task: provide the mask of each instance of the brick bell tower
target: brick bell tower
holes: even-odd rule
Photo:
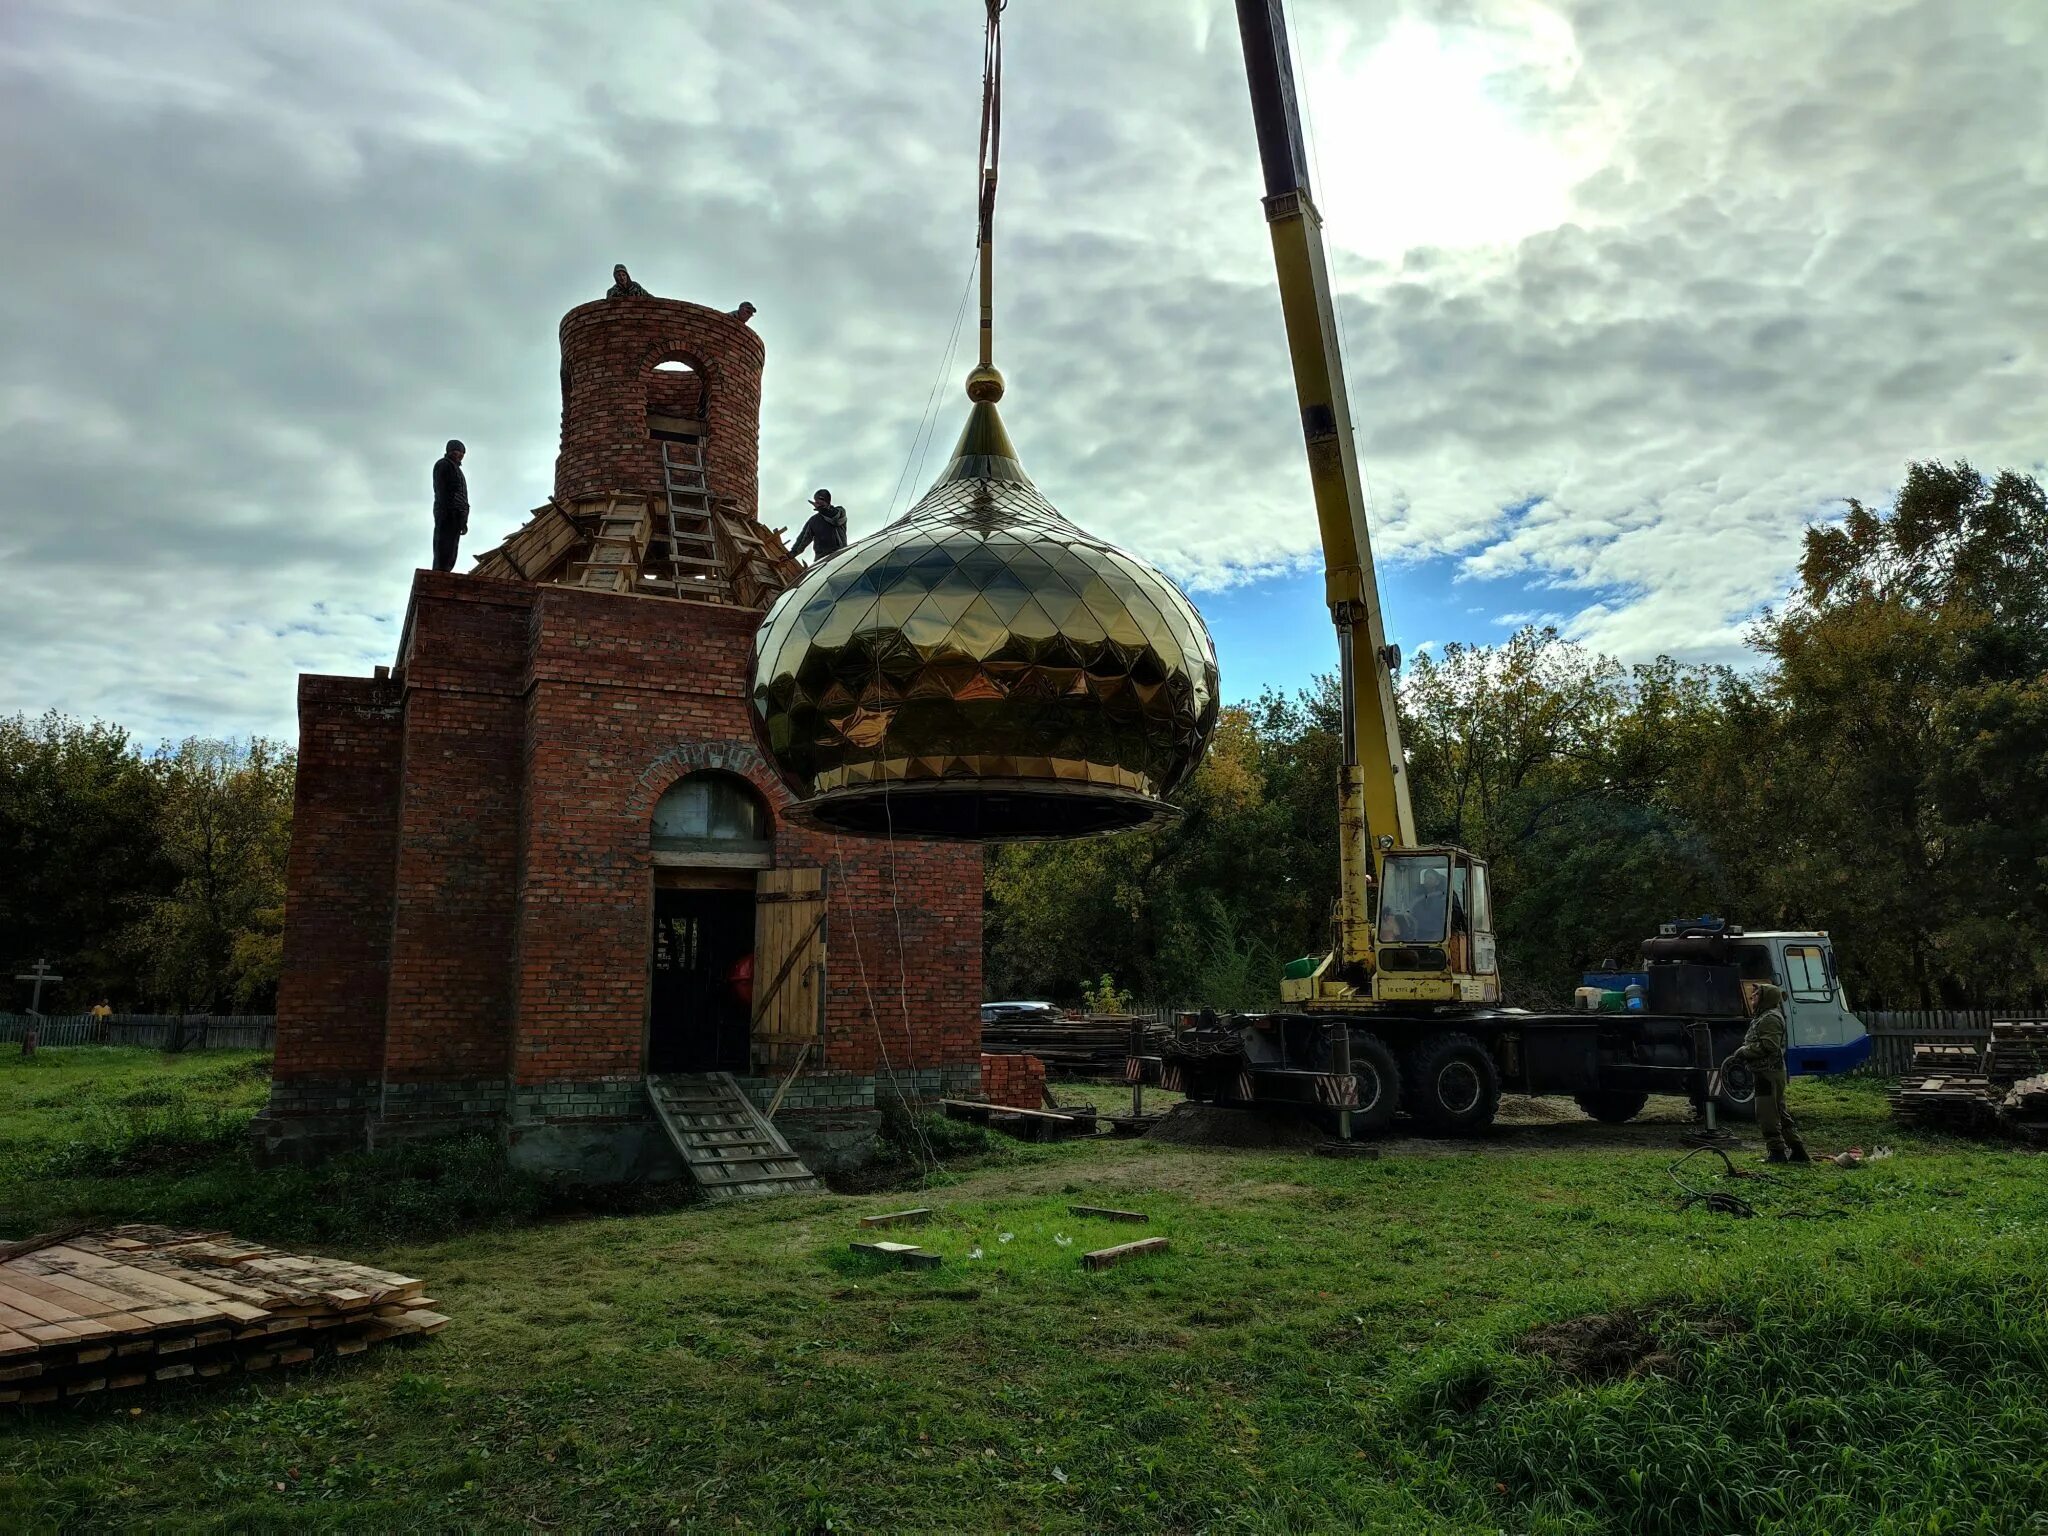
[[[260,1151],[300,1158],[407,1137],[486,1131],[521,1165],[586,1180],[702,1173],[650,1103],[669,1083],[730,1081],[818,1171],[864,1157],[887,1099],[980,1091],[981,855],[975,847],[819,837],[787,819],[790,793],[755,746],[747,690],[749,648],[765,607],[801,570],[757,517],[758,426],[765,347],[740,315],[639,291],[578,305],[561,320],[561,442],[550,499],[465,575],[416,571],[395,664],[373,676],[299,679],[300,753],[272,1098],[256,1129]]]

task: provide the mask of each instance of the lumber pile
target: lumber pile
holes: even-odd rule
[[[1950,1071],[1922,1076],[1917,1074],[1902,1079],[1890,1098],[1893,1117],[1903,1125],[1966,1134],[1989,1128],[1995,1119],[1992,1086],[1987,1078],[1974,1072]]]
[[[2008,1091],[2002,1103],[2000,1118],[2003,1125],[2014,1134],[2037,1145],[2048,1145],[2048,1072],[2021,1080]]]
[[[1989,1044],[1985,1052],[1982,1071],[1995,1083],[2007,1084],[2048,1072],[2048,1021],[2001,1021],[1992,1023]]]
[[[290,1254],[218,1232],[180,1231],[155,1226],[132,1225],[68,1234],[0,1249],[0,1403],[40,1403],[112,1389],[303,1364],[321,1353],[351,1355],[385,1340],[438,1332],[447,1322],[424,1294],[424,1281],[344,1261]]]
[[[982,1050],[991,1055],[1028,1054],[1039,1058],[1050,1072],[1072,1075],[1121,1078],[1135,1038],[1139,1046],[1135,1054],[1156,1054],[1169,1035],[1157,1022],[1125,1014],[1062,1015],[1036,1009],[991,1007],[983,1010]]]

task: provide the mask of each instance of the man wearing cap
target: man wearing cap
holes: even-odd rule
[[[829,489],[818,489],[812,499],[813,513],[806,522],[790,552],[792,556],[800,555],[807,547],[816,547],[815,563],[822,563],[847,546],[847,515],[844,509],[833,504]]]
[[[1757,1119],[1768,1148],[1768,1163],[1803,1163],[1812,1161],[1786,1104],[1787,1075],[1786,1064],[1787,1033],[1780,989],[1768,983],[1756,986],[1752,1019],[1742,1044],[1729,1056],[1729,1064],[1741,1060],[1754,1074]]]
[[[445,454],[433,467],[433,511],[434,515],[433,568],[436,572],[452,571],[456,562],[460,537],[468,531],[469,505],[465,478],[461,466],[466,450],[462,441],[452,439],[447,442]]]

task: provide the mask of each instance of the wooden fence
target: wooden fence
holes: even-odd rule
[[[1896,1076],[1910,1069],[1913,1044],[1922,1042],[1981,1047],[1988,1042],[1992,1023],[2034,1017],[2025,1011],[1995,1010],[1872,1011],[1858,1014],[1872,1040],[1872,1053],[1860,1071],[1866,1075]]]
[[[170,1050],[217,1048],[272,1050],[275,1046],[275,1017],[267,1016],[82,1015],[33,1017],[21,1014],[0,1014],[0,1044],[19,1044],[33,1023],[41,1047],[87,1046],[92,1045],[130,1046]]]

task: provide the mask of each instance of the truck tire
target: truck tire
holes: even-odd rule
[[[1402,1098],[1401,1074],[1394,1052],[1376,1035],[1354,1031],[1351,1036],[1351,1063],[1358,1090],[1358,1104],[1352,1111],[1353,1132],[1377,1132],[1386,1130],[1392,1123]]]
[[[1575,1102],[1590,1117],[1607,1124],[1620,1125],[1634,1119],[1648,1103],[1649,1094],[1642,1092],[1614,1089],[1608,1089],[1575,1095]]]
[[[1442,1032],[1423,1039],[1408,1061],[1408,1106],[1411,1113],[1435,1130],[1446,1132],[1468,1132],[1482,1129],[1494,1120],[1500,1097],[1499,1075],[1489,1053],[1471,1036],[1456,1032]]]

